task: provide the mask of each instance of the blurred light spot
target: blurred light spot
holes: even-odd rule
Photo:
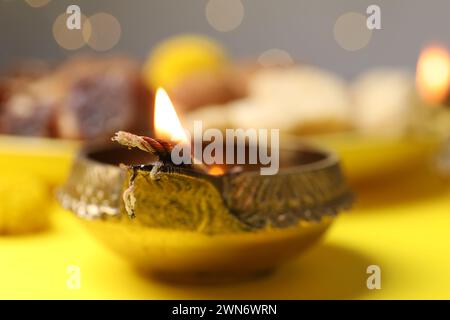
[[[56,19],[53,25],[53,35],[57,43],[62,47],[68,50],[75,50],[85,46],[85,30],[90,30],[89,22],[85,15],[81,15],[81,29],[68,29],[66,23],[67,19],[70,15],[62,12]],[[88,36],[87,32],[86,36]]]
[[[88,18],[89,23],[83,31],[83,35],[86,42],[91,48],[97,51],[106,51],[112,48],[117,44],[120,39],[121,35],[121,26],[119,21],[112,15],[104,12],[100,12],[93,15]]]
[[[209,0],[206,6],[206,10],[205,11],[207,20],[212,27],[218,31],[223,32],[227,32],[236,29],[241,23],[244,17],[244,7],[240,0]]]
[[[370,41],[372,35],[372,31],[367,28],[366,21],[366,16],[359,13],[353,12],[349,12],[340,16],[337,20],[334,26],[334,36],[337,43],[344,49],[350,51],[355,51],[364,48]]]
[[[48,4],[51,0],[25,0],[28,5],[35,8],[42,7]]]
[[[289,53],[283,50],[275,48],[266,51],[261,54],[258,59],[259,64],[260,64],[264,67],[284,66],[288,66],[294,64],[294,60],[292,58]]]
[[[436,104],[443,102],[447,98],[450,86],[450,56],[448,52],[444,47],[436,46],[430,46],[422,51],[418,60],[416,74],[416,82],[417,88],[420,94],[425,101]]]
[[[219,166],[218,165],[214,165],[208,170],[208,174],[215,176],[220,176],[224,174],[225,172],[225,170]]]

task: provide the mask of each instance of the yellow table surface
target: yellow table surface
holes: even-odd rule
[[[372,185],[361,192],[358,202],[353,210],[340,216],[322,242],[306,253],[268,277],[243,283],[215,286],[170,284],[157,281],[140,274],[123,260],[105,248],[87,233],[74,216],[55,205],[53,211],[53,227],[48,231],[32,235],[0,237],[0,298],[46,298],[159,299],[230,299],[251,298],[278,299],[343,298],[357,299],[450,298],[450,190],[448,181],[424,173],[392,182]],[[366,267],[373,264],[379,265],[381,269],[381,290],[369,290],[366,286]],[[66,284],[68,278],[67,265],[79,265],[81,273],[81,289],[69,289]]]

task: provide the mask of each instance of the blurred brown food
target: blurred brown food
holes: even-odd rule
[[[150,123],[150,95],[145,88],[141,79],[139,66],[134,62],[128,59],[119,57],[100,58],[90,57],[78,57],[70,60],[60,66],[53,71],[37,77],[26,77],[21,73],[11,73],[2,82],[0,86],[0,131],[7,134],[41,136],[77,139],[100,139],[109,137],[118,130],[148,131]]]
[[[174,87],[169,90],[169,94],[179,110],[190,111],[208,105],[221,105],[233,100],[239,99],[245,97],[248,93],[248,82],[252,74],[260,67],[254,63],[242,63],[225,69],[220,72],[199,72],[183,79]]]

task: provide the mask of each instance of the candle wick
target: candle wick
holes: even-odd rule
[[[175,164],[172,162],[171,155],[172,151],[175,146],[172,142],[162,139],[136,135],[128,132],[122,131],[117,131],[111,140],[129,148],[137,148],[145,152],[147,152],[157,157],[161,165],[153,172],[152,176],[156,178],[157,177],[156,170],[159,170],[163,165],[167,165],[175,167],[192,167],[192,164],[195,163],[193,156],[191,154],[191,159],[190,163]],[[201,164],[194,164],[193,166],[203,172],[209,172],[204,164],[200,163]]]
[[[116,142],[129,148],[137,148],[141,150],[152,154],[158,157],[160,161],[166,163],[170,163],[171,152],[173,148],[173,144],[169,142],[162,139],[156,139],[144,136],[140,136],[127,132],[123,131],[119,131],[110,139]]]

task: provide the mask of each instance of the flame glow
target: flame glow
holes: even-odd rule
[[[188,142],[188,138],[183,128],[177,115],[173,105],[168,95],[164,89],[158,88],[155,99],[154,118],[154,122],[155,132],[157,137],[170,140],[174,142]]]
[[[446,99],[449,92],[450,78],[450,57],[448,51],[444,48],[437,46],[433,46],[425,49],[421,52],[417,65],[416,80],[417,88],[420,94],[425,101],[435,104],[443,102]]]
[[[219,176],[224,174],[225,172],[225,170],[221,167],[216,165],[211,167],[210,167],[208,171],[209,174],[215,176]]]

